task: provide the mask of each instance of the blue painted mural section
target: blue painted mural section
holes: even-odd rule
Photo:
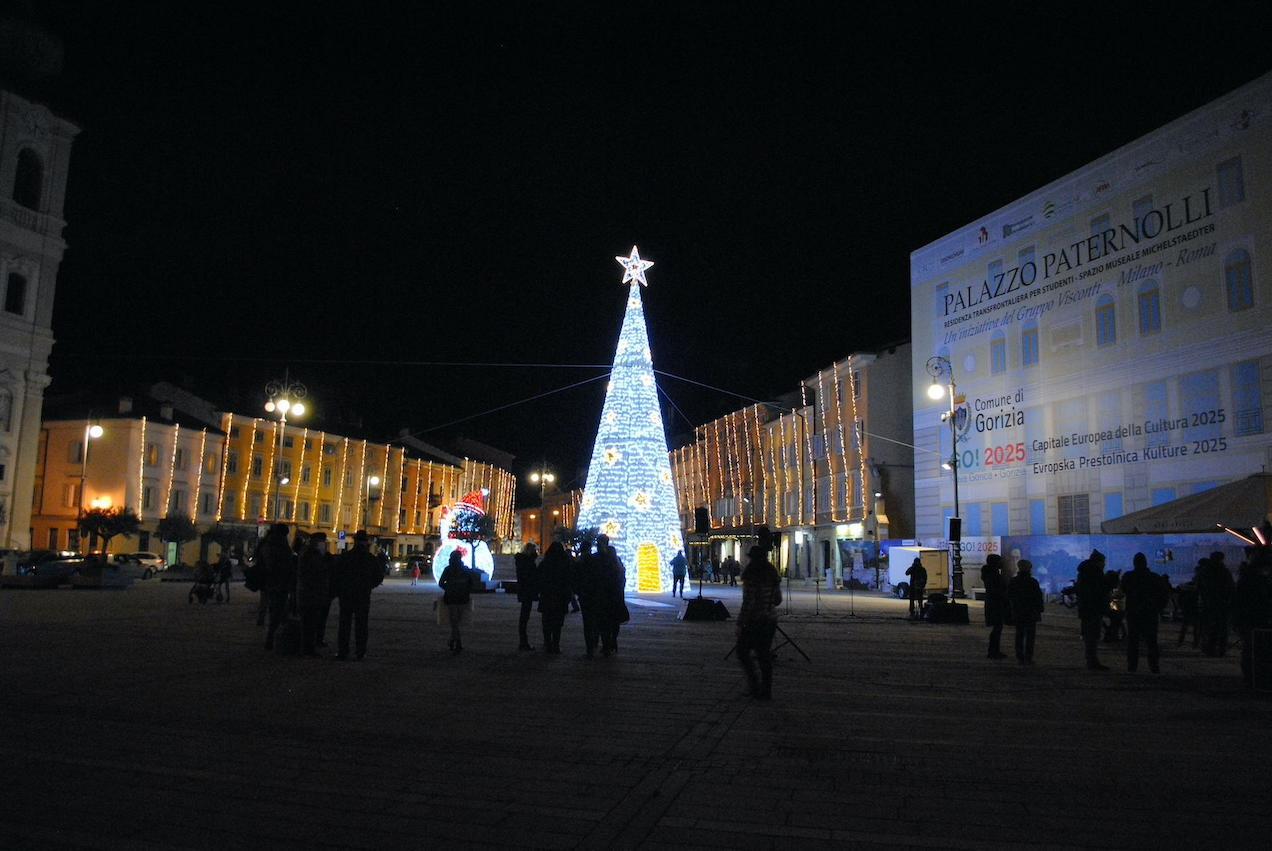
[[[1244,558],[1244,544],[1227,534],[1195,534],[1191,535],[1056,535],[1003,536],[1002,548],[1010,573],[1014,573],[1016,561],[1021,558],[1029,559],[1034,564],[1034,573],[1045,593],[1054,594],[1074,581],[1078,563],[1089,556],[1093,549],[1098,549],[1106,555],[1106,570],[1125,571],[1131,569],[1133,556],[1138,552],[1145,553],[1154,572],[1167,574],[1173,586],[1192,580],[1198,560],[1215,551],[1224,551],[1226,563],[1234,572]]]

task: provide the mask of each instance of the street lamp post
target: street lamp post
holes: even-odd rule
[[[933,380],[928,389],[929,399],[938,400],[945,396],[948,389],[949,409],[941,413],[941,421],[949,423],[951,436],[951,457],[948,464],[953,476],[954,500],[954,519],[961,520],[959,497],[959,470],[960,462],[957,444],[958,434],[956,408],[957,400],[957,390],[951,360],[943,356],[937,355],[927,359],[926,370]],[[960,529],[958,539],[949,542],[953,549],[953,558],[951,578],[951,598],[961,598],[965,596],[963,578]],[[948,388],[941,383],[941,377],[947,377]]]
[[[539,470],[532,471],[529,475],[529,480],[540,485],[540,497],[539,526],[538,545],[540,550],[544,550],[544,530],[547,514],[545,502],[546,490],[547,485],[555,481],[555,475],[546,469],[546,461]],[[559,516],[559,512],[554,512],[554,516]]]
[[[78,517],[82,519],[84,508],[85,490],[91,440],[100,438],[104,432],[101,425],[92,423],[91,416],[86,422],[82,451],[81,472],[77,503]]]
[[[307,389],[303,383],[291,381],[289,374],[286,369],[283,380],[272,380],[267,384],[265,389],[268,399],[264,406],[268,413],[277,413],[280,421],[278,455],[278,470],[275,475],[279,483],[273,513],[275,521],[280,519],[282,500],[281,486],[287,483],[281,473],[286,425],[289,413],[296,418],[302,417],[306,411],[306,407],[302,400],[307,396]]]

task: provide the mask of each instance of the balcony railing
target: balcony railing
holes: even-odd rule
[[[32,231],[43,236],[53,238],[60,238],[65,225],[64,221],[58,218],[31,210],[10,199],[0,199],[0,218],[11,222],[21,228]]]

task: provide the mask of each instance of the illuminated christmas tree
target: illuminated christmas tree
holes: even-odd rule
[[[578,529],[593,527],[607,535],[627,568],[627,592],[659,592],[671,589],[670,559],[683,547],[675,493],[639,287],[647,285],[644,272],[654,263],[641,259],[634,245],[630,257],[615,257],[624,268],[623,284],[630,283],[626,308],[580,508]]]

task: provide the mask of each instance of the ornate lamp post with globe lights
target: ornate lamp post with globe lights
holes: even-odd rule
[[[93,423],[91,415],[85,426],[84,439],[82,449],[81,472],[77,505],[78,518],[82,518],[84,510],[85,489],[91,440],[103,437],[104,430],[100,424]],[[111,507],[100,503],[92,507]]]
[[[280,381],[276,379],[269,382],[265,389],[268,399],[264,406],[268,413],[277,413],[280,421],[278,455],[278,466],[281,471],[285,431],[289,414],[295,418],[302,417],[307,410],[303,400],[307,395],[307,389],[303,383],[290,381],[289,372],[285,370],[284,378]],[[282,502],[281,495],[281,486],[288,483],[285,477],[277,475],[280,487],[276,495],[273,515],[275,520],[279,519]]]
[[[540,550],[543,550],[546,541],[545,534],[545,527],[547,520],[546,506],[545,501],[547,485],[555,482],[555,474],[547,470],[545,463],[541,468],[530,473],[529,478],[530,482],[540,484],[540,502],[538,539]],[[559,515],[558,511],[553,513]]]
[[[954,494],[954,519],[961,521],[959,498],[959,452],[957,448],[958,431],[956,406],[958,402],[956,384],[950,359],[939,354],[928,359],[925,368],[932,380],[927,392],[928,398],[939,401],[948,391],[949,409],[941,413],[941,421],[949,424],[951,436],[951,455],[949,461],[942,464],[943,468],[952,470]],[[958,539],[951,542],[953,550],[951,581],[951,598],[961,598],[965,597],[961,551],[961,530]]]

